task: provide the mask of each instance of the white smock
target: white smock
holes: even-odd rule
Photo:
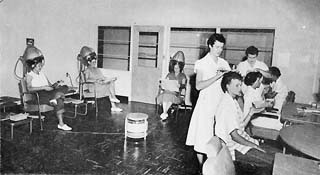
[[[221,78],[215,82],[206,88],[205,88],[200,91],[198,99],[190,121],[187,138],[186,141],[186,145],[194,146],[194,150],[198,152],[206,154],[206,146],[207,142],[211,139],[214,134],[214,116],[221,97],[223,93],[221,87]],[[200,60],[195,61],[195,73],[201,72],[203,80],[207,80],[215,76],[216,76],[218,68],[223,68],[227,70],[231,70],[228,62],[221,58],[218,58],[217,64],[213,59],[209,53]]]

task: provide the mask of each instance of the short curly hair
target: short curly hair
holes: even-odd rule
[[[243,77],[237,72],[232,71],[225,73],[223,76],[221,83],[221,87],[223,91],[223,92],[227,92],[227,84],[230,84],[231,80],[236,79],[240,80],[241,82],[243,79]]]
[[[248,86],[249,86],[253,85],[256,81],[257,79],[262,77],[262,74],[259,72],[250,72],[245,76],[244,80],[244,84]]]
[[[215,33],[211,35],[207,41],[207,45],[209,46],[213,46],[216,40],[217,41],[218,41],[225,44],[226,42],[225,37],[221,34]]]
[[[247,57],[249,54],[252,55],[258,55],[259,51],[258,48],[257,48],[254,46],[250,46],[246,49],[245,53]]]

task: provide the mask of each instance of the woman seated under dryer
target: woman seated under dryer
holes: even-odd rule
[[[87,46],[83,46],[80,51],[80,53],[78,56],[80,61],[87,67],[84,71],[85,77],[85,81],[88,82],[93,82],[96,84],[93,86],[89,86],[89,90],[90,92],[94,92],[94,88],[95,88],[96,96],[97,98],[108,97],[110,101],[111,105],[111,111],[114,112],[121,112],[122,110],[121,108],[117,107],[115,103],[120,103],[120,100],[116,98],[115,91],[115,82],[117,79],[116,77],[112,77],[110,78],[103,75],[101,70],[97,67],[97,59],[95,51],[91,48]]]
[[[159,117],[163,120],[167,119],[168,115],[168,110],[171,106],[173,104],[177,104],[181,103],[183,99],[182,99],[180,95],[182,90],[185,89],[186,85],[187,79],[186,75],[183,73],[184,63],[184,55],[182,51],[178,51],[171,59],[169,63],[169,72],[166,77],[165,80],[162,81],[160,85],[163,89],[162,93],[158,95],[156,99],[158,104],[162,104],[163,112]],[[175,88],[166,89],[164,84],[168,83],[169,84],[173,84],[174,80],[176,83],[176,90],[173,89]]]

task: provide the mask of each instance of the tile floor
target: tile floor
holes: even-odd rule
[[[40,132],[39,127],[38,120],[34,120],[33,133],[29,135],[28,130],[28,126],[20,126],[15,129],[14,139],[10,141],[10,132],[9,128],[1,125],[1,174],[77,174],[96,174],[119,175],[150,175],[166,174],[173,175],[187,175],[197,174],[198,170],[197,160],[192,148],[184,144],[191,115],[191,111],[188,111],[186,116],[180,115],[176,120],[172,115],[167,121],[162,122],[155,110],[155,105],[132,102],[128,104],[119,104],[125,111],[120,113],[114,113],[110,117],[101,109],[97,120],[95,119],[94,110],[90,108],[88,116],[78,116],[74,119],[65,118],[65,122],[69,125],[73,127],[73,131],[62,131],[57,129],[57,121],[53,113],[49,113],[46,117],[44,124],[44,131]],[[142,112],[148,114],[149,127],[146,142],[142,139],[128,139],[125,143],[124,134],[124,122],[126,114],[130,112]],[[236,162],[237,174],[258,174],[257,168],[249,164]],[[278,150],[277,146],[270,144],[270,148]]]

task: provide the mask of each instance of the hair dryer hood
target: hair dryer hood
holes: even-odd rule
[[[80,54],[79,55],[83,58],[84,58],[92,53],[96,52],[94,50],[94,49],[87,46],[83,46],[80,51]]]
[[[27,46],[27,48],[26,48],[22,57],[23,61],[30,60],[31,60],[37,57],[42,56],[42,54],[40,50],[34,46]]]

